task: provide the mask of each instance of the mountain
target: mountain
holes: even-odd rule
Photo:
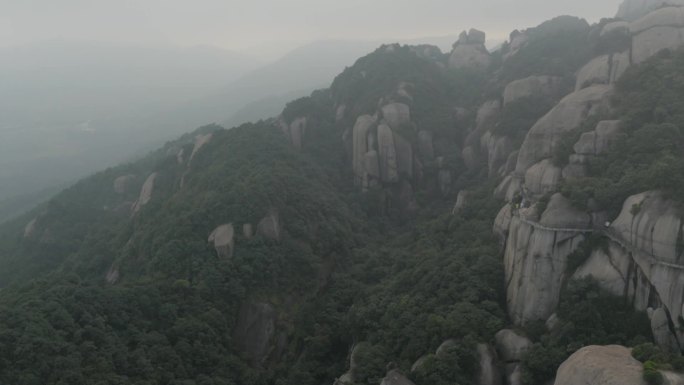
[[[682,338],[684,278],[682,266],[684,167],[684,7],[669,5],[646,9],[633,21],[606,19],[594,25],[566,15],[513,34],[498,52],[487,51],[485,34],[475,29],[462,33],[449,54],[429,45],[385,44],[336,75],[330,86],[288,103],[278,117],[227,129],[210,124],[170,142],[138,161],[112,167],[80,181],[25,215],[0,226],[0,381],[15,384],[53,383],[228,384],[591,384],[677,384],[683,380]]]

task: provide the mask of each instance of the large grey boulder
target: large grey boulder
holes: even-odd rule
[[[233,333],[233,340],[237,348],[243,352],[250,360],[253,365],[259,365],[265,362],[271,349],[272,341],[276,331],[277,313],[271,305],[266,303],[245,303],[240,310]]]
[[[416,385],[404,375],[397,369],[394,369],[389,371],[383,379],[380,385]]]
[[[282,236],[282,229],[279,216],[277,212],[273,210],[266,216],[257,224],[257,235],[261,236],[268,239],[276,241],[280,241]]]
[[[360,185],[365,176],[364,158],[369,149],[368,146],[368,135],[371,129],[376,124],[376,119],[369,115],[363,115],[358,117],[352,131],[353,138],[352,141],[352,154],[353,172],[354,170],[356,184]]]
[[[555,166],[550,159],[545,159],[529,167],[525,173],[525,182],[524,184],[529,193],[536,196],[541,196],[547,193],[555,191],[562,178],[562,171],[559,167]]]
[[[571,202],[560,193],[556,193],[550,198],[545,211],[541,214],[540,224],[547,227],[552,228],[579,229],[591,229],[591,216],[585,212],[579,210],[574,207]]]
[[[676,49],[684,44],[684,8],[680,7],[669,7],[659,9],[630,24],[630,29],[634,35],[632,49],[632,62],[637,64],[642,62],[664,49]]]
[[[219,257],[224,258],[228,258],[232,257],[234,250],[234,234],[235,236],[234,228],[232,224],[225,224],[218,227],[212,231],[208,238],[208,242],[213,244],[216,251]]]
[[[382,181],[387,183],[398,182],[399,178],[399,173],[396,149],[393,132],[389,126],[385,124],[380,124],[377,129],[379,160],[380,172]]]
[[[559,77],[542,75],[540,76],[532,76],[522,79],[516,80],[510,83],[505,87],[503,95],[504,101],[504,106],[521,99],[540,96],[553,98],[559,95],[563,90],[563,79]]]
[[[610,346],[587,346],[572,354],[558,369],[554,385],[576,385],[580,384],[593,385],[646,385],[642,375],[643,370],[642,363],[631,357],[631,350],[622,346],[612,345]]]
[[[493,227],[493,231],[500,239],[503,244],[506,239],[511,222],[512,218],[512,210],[510,204],[506,204],[499,212],[496,217]]]
[[[477,350],[479,361],[479,371],[477,377],[477,385],[501,385],[502,376],[498,366],[498,360],[496,354],[493,348],[487,344],[477,344]]]
[[[654,340],[660,348],[667,352],[676,353],[680,353],[680,347],[676,337],[670,329],[670,321],[667,312],[664,308],[659,308],[654,310],[651,316],[651,327]]]
[[[578,127],[589,117],[609,110],[612,87],[607,85],[595,85],[570,94],[562,99],[559,104],[537,122],[528,132],[520,150],[516,167],[516,173],[523,175],[529,167],[543,159],[551,157],[554,150],[563,137],[565,133]]]
[[[567,263],[567,258],[580,244],[585,238],[585,234],[581,232],[540,228],[532,222],[514,216],[511,220],[506,245],[504,251],[504,261],[507,303],[508,311],[511,318],[516,325],[524,325],[530,321],[545,320],[556,311],[565,274]],[[572,227],[585,225],[583,223],[568,223]]]
[[[617,141],[620,130],[620,120],[610,120],[608,121],[602,121],[598,123],[596,129],[582,134],[580,138],[573,148],[576,154],[581,155],[589,155],[596,156],[605,153],[609,148],[609,147]]]
[[[154,189],[156,178],[158,177],[158,173],[154,172],[146,179],[141,189],[138,200],[133,204],[132,209],[133,214],[139,212],[142,207],[149,203],[150,199],[151,200]]]
[[[458,42],[455,43],[450,57],[448,61],[449,68],[456,69],[468,68],[481,69],[486,69],[491,64],[491,57],[484,44],[486,37],[483,32],[471,29],[469,33],[462,33]]]
[[[629,21],[634,21],[661,7],[668,5],[684,5],[684,0],[625,0],[620,6],[618,11],[616,17]]]
[[[413,148],[411,142],[406,139],[401,135],[397,133],[393,133],[394,139],[396,156],[397,166],[397,171],[402,175],[412,178],[413,176],[413,169],[414,161]]]
[[[411,123],[410,107],[408,105],[401,103],[392,103],[386,105],[381,108],[382,116],[386,123],[393,129],[398,129],[409,126]]]
[[[621,213],[612,223],[609,230],[610,237],[622,246],[630,256],[647,281],[644,285],[654,288],[661,303],[666,308],[671,320],[678,320],[682,315],[682,306],[684,302],[684,263],[681,262],[682,258],[681,235],[684,231],[681,211],[676,203],[667,199],[660,192],[652,191],[631,196],[625,201]],[[679,340],[684,340],[681,331],[678,336]]]
[[[496,333],[495,338],[497,350],[499,354],[500,359],[505,362],[516,362],[521,361],[524,355],[532,346],[532,342],[527,338],[518,334],[514,331],[510,329],[503,329]]]
[[[196,136],[195,139],[195,144],[194,142],[193,150],[189,159],[190,159],[191,162],[192,160],[200,150],[204,146],[211,141],[213,135],[212,133],[209,133],[205,134],[201,134]]]

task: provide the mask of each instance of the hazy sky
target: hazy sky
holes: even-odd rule
[[[47,39],[78,40],[101,40],[121,42],[166,43],[189,45],[207,44],[232,49],[241,49],[281,42],[288,45],[322,39],[343,38],[348,39],[407,38],[458,34],[462,30],[474,27],[485,30],[490,38],[504,38],[514,29],[533,26],[554,16],[567,14],[584,17],[591,22],[614,15],[621,0],[0,0],[0,47]]]

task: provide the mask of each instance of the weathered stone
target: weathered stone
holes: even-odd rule
[[[617,82],[620,78],[627,70],[632,64],[631,58],[631,54],[629,50],[621,53],[617,53],[612,55],[612,63],[610,84]]]
[[[475,69],[484,69],[488,68],[491,62],[491,58],[489,53],[483,44],[479,45],[464,44],[455,45],[448,62],[449,68],[454,69],[472,68]]]
[[[303,138],[305,134],[307,126],[307,121],[308,121],[306,117],[299,117],[293,121],[290,125],[289,130],[289,134],[291,143],[296,149],[301,149],[303,145]]]
[[[603,55],[593,59],[579,70],[577,74],[576,86],[575,89],[579,90],[586,87],[597,84],[609,84],[611,77],[611,55]]]
[[[125,175],[117,177],[114,181],[113,186],[114,191],[118,194],[125,194],[130,192],[132,186],[136,179],[135,175],[129,175]]]
[[[232,257],[234,250],[234,229],[232,224],[225,224],[220,226],[213,230],[208,239],[208,243],[213,243],[215,249],[219,257],[224,258],[228,258]]]
[[[452,215],[456,215],[457,214],[466,206],[468,198],[470,192],[466,190],[461,190],[457,195],[457,199],[455,204],[452,210]]]
[[[540,76],[531,76],[526,78],[513,81],[506,86],[503,94],[504,102],[504,106],[521,99],[540,96],[554,98],[561,95],[563,88],[563,79],[559,77],[547,76],[544,75]]]
[[[602,121],[598,123],[596,129],[585,133],[580,136],[580,138],[573,148],[576,154],[583,155],[600,155],[606,152],[611,145],[614,144],[617,139],[620,129],[620,120],[612,120],[610,121]]]
[[[386,183],[398,182],[399,178],[396,149],[393,132],[389,126],[385,124],[380,124],[377,129],[378,135],[379,162],[380,168],[381,180]]]
[[[591,216],[585,212],[579,210],[574,207],[571,202],[560,193],[556,193],[550,198],[545,211],[541,214],[540,224],[547,227],[552,228],[583,229],[591,229]]]
[[[501,385],[501,374],[498,367],[498,362],[495,351],[487,344],[477,344],[477,351],[479,358],[479,370],[477,378],[477,385]]]
[[[213,135],[212,133],[209,133],[205,134],[196,135],[193,150],[190,157],[190,162],[194,158],[201,148],[211,141]]]
[[[389,371],[383,379],[380,385],[416,385],[411,381],[398,370],[394,369]]]
[[[478,130],[486,130],[490,128],[496,121],[501,111],[501,104],[499,100],[489,100],[482,105],[478,110],[476,117],[476,125]]]
[[[339,105],[336,110],[335,118],[336,122],[339,122],[343,120],[344,119],[347,108],[347,106],[345,105]]]
[[[630,31],[636,35],[647,30],[658,27],[670,26],[671,27],[684,27],[684,7],[680,6],[676,6],[674,7],[664,7],[653,11],[647,14],[643,17],[630,23]]]
[[[642,375],[642,363],[631,357],[631,350],[622,346],[613,345],[609,346],[587,346],[572,354],[558,369],[554,385],[576,385],[580,384],[595,385],[645,385]]]
[[[670,321],[667,312],[664,308],[658,308],[653,313],[651,317],[651,328],[655,342],[664,352],[679,353],[680,351],[680,347],[676,337],[670,329]]]
[[[280,241],[282,236],[282,230],[278,213],[276,211],[272,211],[258,223],[257,228],[257,235],[261,236],[268,239],[276,241]]]
[[[665,49],[669,49],[673,50],[684,45],[684,27],[658,26],[641,32],[634,36],[632,50],[632,63],[639,64],[661,51]]]
[[[504,264],[506,281],[506,290],[509,315],[516,325],[524,325],[530,321],[545,320],[554,313],[557,307],[567,263],[567,257],[574,251],[585,238],[583,233],[571,231],[559,231],[541,228],[526,220],[514,216],[511,221],[504,253]],[[568,222],[568,226],[574,228],[584,225],[584,223],[574,224]],[[534,207],[530,211],[537,211]]]
[[[118,266],[114,265],[112,265],[108,271],[105,277],[105,281],[110,284],[114,284],[117,283],[120,277],[120,272]]]
[[[562,170],[558,167],[554,165],[552,161],[548,159],[545,159],[540,162],[530,167],[525,174],[525,187],[528,192],[536,196],[541,196],[547,193],[555,191],[562,177]]]
[[[352,140],[353,144],[352,157],[353,155],[353,170],[356,177],[355,179],[358,186],[364,178],[365,173],[364,158],[366,153],[368,152],[367,139],[370,129],[375,125],[376,119],[369,115],[361,115],[357,120],[352,130],[353,136]]]
[[[505,362],[517,362],[521,360],[526,352],[532,347],[532,343],[528,338],[524,337],[509,329],[503,329],[496,333],[495,337],[497,350],[501,359]]]
[[[36,230],[37,224],[37,218],[34,218],[25,226],[23,236],[25,238],[30,238],[34,236]]]
[[[556,106],[533,126],[527,134],[520,151],[516,168],[516,173],[523,175],[529,167],[543,159],[551,157],[555,148],[562,139],[565,133],[578,127],[589,117],[608,110],[612,87],[605,85],[595,85],[573,93],[567,96]]]
[[[684,5],[684,0],[625,0],[620,6],[619,10],[616,17],[622,19],[629,21],[634,21],[661,7],[668,5],[677,5],[681,6]]]
[[[386,105],[382,107],[382,116],[385,122],[393,129],[400,129],[409,126],[411,123],[411,119],[410,108],[408,105],[401,103],[392,103]]]
[[[508,232],[512,217],[512,212],[510,204],[506,204],[499,212],[494,222],[493,231],[496,235],[498,235],[502,243],[505,242]]]
[[[253,365],[260,365],[264,363],[267,358],[276,329],[277,314],[274,308],[270,304],[262,303],[247,303],[242,306],[238,316],[236,326],[233,331],[233,340],[237,348],[246,354]]]
[[[365,170],[368,176],[379,180],[380,178],[379,157],[377,151],[374,150],[367,152],[364,158]]]
[[[631,37],[630,24],[626,21],[615,21],[606,24],[601,31],[600,36],[602,37],[614,34],[621,34],[626,35]]]
[[[397,169],[400,175],[407,176],[410,180],[413,176],[413,148],[411,142],[410,142],[400,135],[394,132],[394,138],[396,155],[397,165]]]
[[[488,162],[489,176],[494,176],[502,165],[507,161],[510,154],[514,149],[514,144],[512,139],[506,136],[501,136],[491,135],[489,132],[482,137],[483,145],[485,146],[488,157]]]
[[[138,200],[134,204],[131,211],[135,214],[136,213],[151,200],[154,189],[155,182],[158,175],[155,171],[147,178],[142,187]]]

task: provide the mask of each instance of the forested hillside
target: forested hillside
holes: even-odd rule
[[[606,377],[627,384],[680,382],[684,289],[681,196],[684,177],[683,127],[684,97],[684,8],[642,8],[639,17],[605,19],[594,25],[567,15],[515,33],[501,49],[490,53],[484,48],[485,34],[475,29],[463,33],[448,55],[431,46],[383,45],[344,70],[327,88],[289,103],[279,117],[231,128],[208,125],[169,143],[138,162],[113,167],[78,182],[24,216],[0,226],[0,382],[9,384],[346,385],[476,385],[608,384]],[[665,34],[675,30],[656,51],[650,33]]]

